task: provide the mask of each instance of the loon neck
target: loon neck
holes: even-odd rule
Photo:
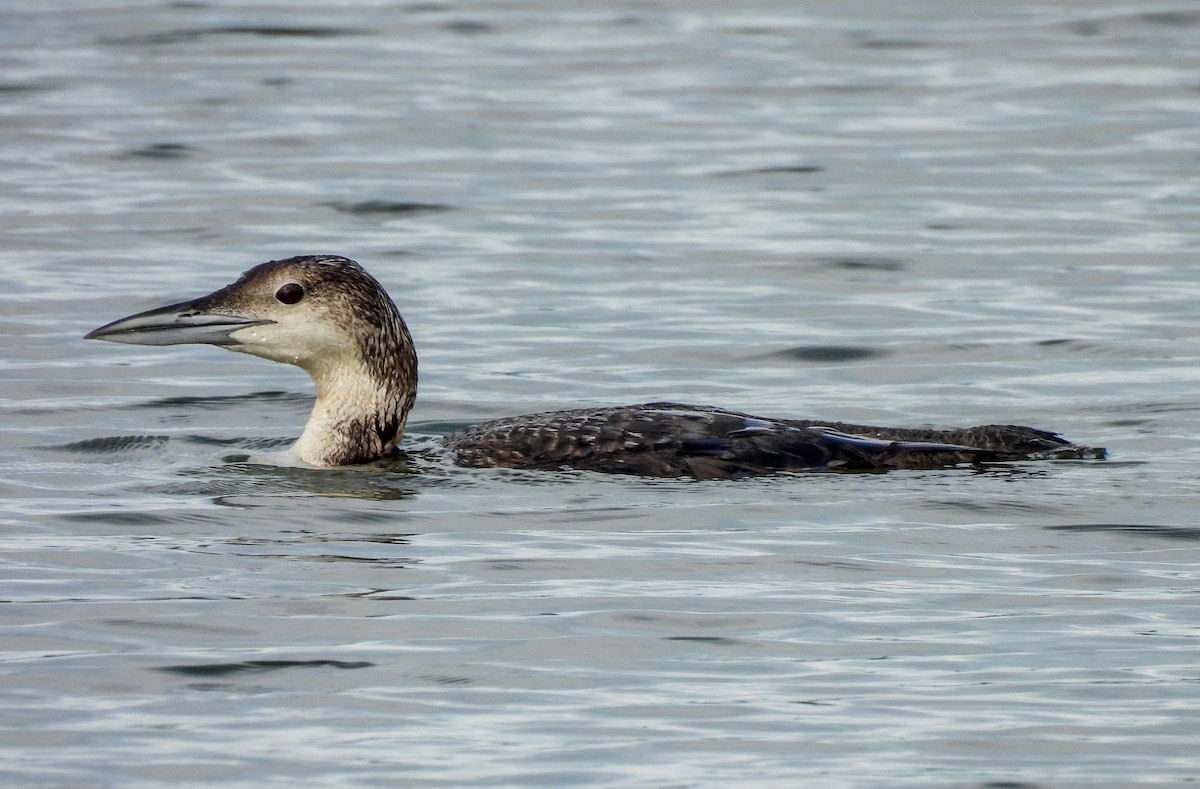
[[[316,386],[317,397],[305,428],[291,450],[297,459],[309,465],[321,467],[351,465],[375,460],[391,452],[402,436],[407,416],[416,398],[416,355],[410,351],[406,354],[402,353],[392,375],[382,376],[355,358],[307,368]]]

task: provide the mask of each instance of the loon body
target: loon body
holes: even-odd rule
[[[291,450],[299,461],[319,468],[350,465],[383,459],[395,451],[417,392],[417,358],[409,331],[391,298],[377,281],[351,259],[335,256],[304,256],[264,263],[247,271],[237,281],[207,296],[143,312],[108,324],[88,333],[85,338],[144,345],[210,344],[301,367],[311,375],[318,395],[306,427]],[[784,471],[920,468],[1044,457],[1104,457],[1104,450],[1074,445],[1056,434],[1022,426],[996,425],[946,430],[891,428],[800,420],[765,418],[713,407],[667,403],[645,404],[541,413],[489,421],[441,438],[441,452],[462,466],[555,470],[565,468],[666,477],[725,478]]]

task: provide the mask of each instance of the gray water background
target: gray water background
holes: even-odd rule
[[[52,3],[9,0],[0,11],[0,334],[0,784],[25,787],[207,786],[1050,787],[1184,784],[1199,776],[1200,668],[1200,426],[1197,233],[1200,223],[1200,6],[1185,2],[768,2]],[[410,430],[418,439],[491,416],[583,404],[674,398],[778,415],[911,425],[1025,421],[1110,449],[1111,460],[868,475],[815,474],[716,483],[468,470],[412,475],[274,468],[237,462],[295,439],[312,396],[303,372],[206,347],[142,348],[81,341],[85,331],[124,314],[212,291],[260,260],[318,251],[356,257],[390,289],[418,339],[423,379]]]

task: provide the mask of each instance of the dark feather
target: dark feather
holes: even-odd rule
[[[539,413],[492,421],[447,436],[443,441],[463,466],[539,469],[574,469],[668,477],[729,478],[785,471],[933,468],[959,464],[1022,459],[1038,454],[1084,450],[1051,433],[1017,426],[985,426],[956,430],[895,429],[808,421],[764,418],[712,407],[665,403]]]

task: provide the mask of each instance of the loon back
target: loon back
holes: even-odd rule
[[[318,393],[312,413],[292,452],[300,462],[319,467],[351,465],[385,458],[394,451],[417,393],[417,357],[406,325],[384,288],[354,261],[338,256],[320,254],[267,262],[245,272],[237,281],[206,296],[129,316],[91,331],[85,338],[144,345],[209,344],[301,367],[313,378]],[[554,412],[497,420],[444,437],[442,446],[455,462],[465,466],[584,470],[672,477],[727,478],[780,471],[921,468],[1049,456],[1104,457],[1104,450],[1076,446],[1055,434],[1018,426],[995,425],[940,431],[765,418],[706,406],[654,403],[640,405]]]
[[[478,424],[442,439],[461,465],[546,470],[571,469],[652,476],[726,479],[784,471],[838,470],[842,471],[945,467],[959,464],[1023,459],[1038,456],[1080,456],[1081,449],[1054,434],[1020,426],[994,425],[954,430],[895,429],[834,423],[766,418],[713,407],[661,402],[618,407],[583,409],[525,415]]]

